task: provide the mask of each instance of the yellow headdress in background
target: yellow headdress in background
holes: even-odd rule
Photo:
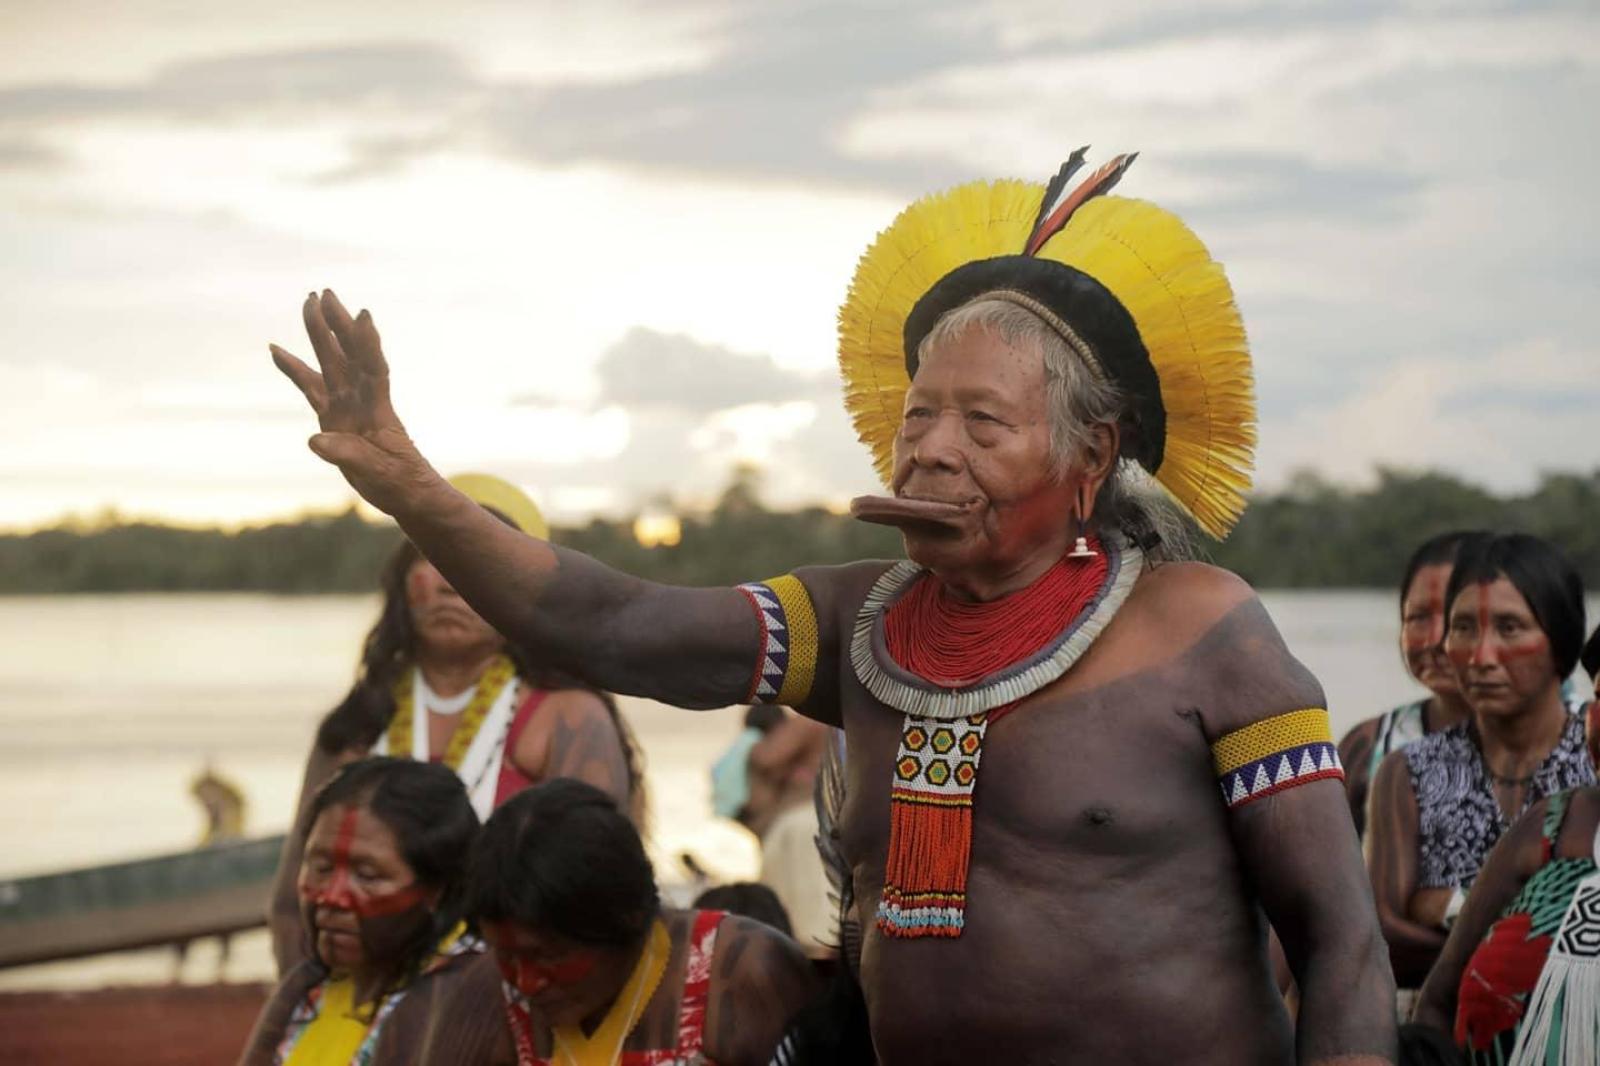
[[[478,504],[502,515],[522,532],[541,539],[548,539],[549,527],[539,508],[529,496],[512,483],[492,475],[473,473],[465,473],[449,478],[449,483]]]
[[[885,484],[891,475],[893,441],[900,430],[904,396],[916,367],[918,345],[942,314],[986,293],[1003,293],[1038,312],[1097,373],[1106,375],[1129,397],[1136,425],[1134,439],[1126,449],[1211,537],[1226,537],[1245,507],[1256,439],[1253,379],[1244,329],[1223,269],[1178,217],[1145,201],[1105,196],[1135,157],[1118,156],[1069,193],[1067,183],[1083,162],[1080,148],[1047,186],[1009,180],[970,183],[918,200],[905,209],[863,255],[839,315],[839,356],[847,409]]]

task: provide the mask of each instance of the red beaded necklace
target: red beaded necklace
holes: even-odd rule
[[[960,689],[1036,655],[1058,639],[1067,625],[1083,611],[1105,585],[1110,566],[1097,540],[1090,540],[1097,553],[1091,559],[1060,559],[1034,583],[1019,591],[987,603],[957,600],[932,575],[925,575],[884,613],[884,636],[889,656],[904,670],[941,687]]]
[[[904,718],[891,797],[888,853],[876,924],[887,937],[959,937],[965,921],[966,888],[971,849],[973,800],[987,725],[1020,703],[1021,699],[953,720],[922,718],[908,712]],[[987,604],[956,600],[938,581],[923,573],[883,614],[883,632],[887,654],[902,669],[931,684],[961,690],[1030,659],[1064,638],[1105,587],[1111,570],[1107,556],[1097,541],[1093,557],[1062,558],[1029,587]]]

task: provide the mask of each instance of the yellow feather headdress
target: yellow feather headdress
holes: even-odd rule
[[[522,532],[541,539],[549,539],[549,527],[539,508],[525,492],[511,483],[493,475],[478,473],[462,473],[449,478],[449,483],[479,505],[497,511]]]
[[[905,209],[863,255],[839,315],[839,356],[846,406],[881,478],[888,484],[904,398],[915,366],[917,345],[944,312],[988,291],[1019,291],[1065,323],[1072,347],[1082,350],[1128,394],[1140,430],[1133,455],[1211,537],[1224,538],[1244,511],[1256,442],[1253,376],[1243,325],[1223,269],[1178,217],[1145,201],[1104,195],[1134,158],[1119,155],[1068,195],[1065,184],[1083,161],[1080,149],[1047,186],[1008,180],[969,183],[919,200]]]

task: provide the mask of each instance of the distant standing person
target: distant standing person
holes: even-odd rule
[[[191,783],[190,793],[202,809],[206,821],[198,847],[207,848],[243,839],[247,804],[243,792],[236,784],[217,773],[209,761]],[[219,980],[225,975],[231,952],[231,934],[224,933],[217,936],[218,948],[217,974]],[[191,942],[185,939],[175,944],[174,982],[180,982]]]
[[[777,895],[792,924],[794,938],[813,956],[831,955],[837,940],[837,914],[830,900],[830,887],[817,845],[818,819],[812,796],[828,738],[828,727],[768,705],[751,708],[746,719],[747,727],[713,769],[713,792],[718,814],[736,819],[758,837],[761,848],[760,881]]]
[[[1489,852],[1511,823],[1533,804],[1562,790],[1595,783],[1595,771],[1586,751],[1582,718],[1569,712],[1561,697],[1562,682],[1576,666],[1585,628],[1582,583],[1576,571],[1559,548],[1527,534],[1505,534],[1464,544],[1445,592],[1448,625],[1444,646],[1473,717],[1415,742],[1383,760],[1374,787],[1370,833],[1372,885],[1398,985],[1417,989],[1433,963]]]
[[[367,637],[356,684],[323,721],[307,764],[295,828],[287,836],[274,886],[270,923],[279,971],[284,974],[306,955],[294,889],[307,800],[338,766],[373,752],[442,763],[461,777],[480,821],[508,797],[536,782],[567,776],[598,786],[639,819],[643,809],[642,771],[633,738],[609,696],[591,689],[567,686],[533,666],[529,657],[481,618],[408,540],[387,562],[381,579],[383,602],[379,618]],[[530,535],[545,536],[549,531],[535,503],[514,485],[489,475],[469,474],[453,478],[450,483],[505,524]]]
[[[1452,667],[1444,653],[1444,593],[1461,544],[1482,533],[1455,531],[1433,536],[1416,549],[1406,564],[1400,584],[1400,655],[1409,675],[1428,690],[1430,695],[1396,707],[1380,715],[1362,721],[1347,732],[1339,744],[1339,754],[1346,771],[1346,790],[1358,833],[1365,837],[1368,790],[1384,757],[1412,742],[1465,720],[1470,714]]]

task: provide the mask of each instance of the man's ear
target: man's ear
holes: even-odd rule
[[[1092,495],[1097,495],[1100,487],[1107,479],[1114,468],[1120,445],[1120,428],[1114,423],[1097,423],[1089,428],[1088,445],[1082,457],[1081,477],[1089,484]]]

